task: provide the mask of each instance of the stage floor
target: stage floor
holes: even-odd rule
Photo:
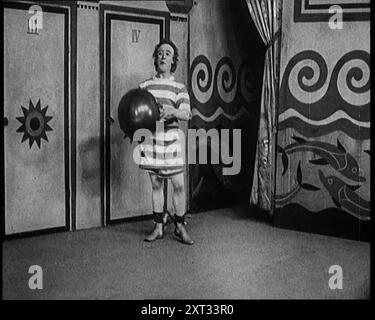
[[[7,240],[3,244],[3,299],[368,299],[370,295],[370,243],[275,228],[266,221],[255,217],[248,208],[236,207],[194,214],[188,220],[187,229],[195,241],[194,246],[187,246],[177,241],[173,234],[173,225],[168,225],[164,239],[151,243],[144,242],[143,238],[152,228],[152,220],[130,222],[94,229],[45,235],[28,238]],[[31,290],[28,285],[31,276],[28,272],[30,265],[40,265],[43,271],[43,290]],[[343,289],[332,290],[329,286],[329,268],[333,265],[341,266],[343,273]]]

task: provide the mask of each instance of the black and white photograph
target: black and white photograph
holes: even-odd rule
[[[3,75],[1,191],[2,267],[2,300],[138,300],[137,304],[127,306],[137,320],[147,315],[155,319],[197,316],[221,316],[238,319],[239,306],[234,302],[244,300],[371,300],[373,223],[371,217],[370,60],[371,0],[212,0],[36,1],[6,0],[2,3],[3,19]]]

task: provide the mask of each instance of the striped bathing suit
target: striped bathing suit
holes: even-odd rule
[[[178,124],[178,120],[176,118],[163,122],[159,121],[157,125],[160,126],[164,123],[164,130],[157,130],[149,141],[144,142],[140,146],[140,168],[156,174],[161,177],[167,177],[184,172],[185,164],[185,147],[184,142],[186,140],[179,136]],[[190,101],[189,96],[186,88],[184,84],[175,81],[174,76],[168,79],[160,78],[155,76],[151,79],[147,80],[140,84],[140,88],[148,90],[155,98],[158,104],[170,106],[180,110],[184,110],[188,111],[191,118]]]

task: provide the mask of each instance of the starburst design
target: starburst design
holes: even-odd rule
[[[30,98],[29,105],[29,110],[21,106],[23,113],[23,117],[15,117],[22,125],[18,128],[16,132],[24,132],[21,143],[22,143],[29,138],[29,146],[31,150],[31,147],[35,141],[40,149],[41,139],[42,138],[47,141],[49,141],[45,132],[54,130],[47,124],[53,118],[46,115],[48,107],[41,109],[40,104],[40,99],[37,103],[35,107]]]

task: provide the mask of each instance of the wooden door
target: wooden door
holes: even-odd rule
[[[42,16],[42,28],[36,33],[28,31],[29,8],[31,4],[7,3],[4,9],[4,118],[6,126],[4,128],[4,154],[5,234],[9,235],[46,229],[69,229],[69,200],[68,129],[68,14],[68,9],[43,7]]]
[[[117,115],[119,103],[122,97],[128,90],[138,87],[141,82],[153,76],[155,72],[152,56],[155,46],[165,35],[166,15],[160,16],[147,15],[147,10],[141,10],[140,14],[131,14],[127,12],[119,14],[114,13],[105,15],[105,58],[106,78],[105,83],[106,91],[106,164],[105,168],[106,190],[106,219],[107,223],[126,218],[152,214],[151,193],[151,187],[149,175],[138,167],[133,158],[133,153],[136,143],[131,143],[129,138],[124,138],[124,134],[120,129]]]

